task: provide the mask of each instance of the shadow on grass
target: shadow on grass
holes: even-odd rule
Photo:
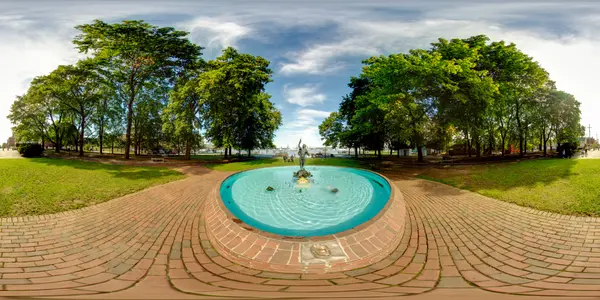
[[[164,177],[176,175],[180,175],[180,172],[163,167],[153,166],[136,166],[112,164],[108,164],[96,162],[90,162],[77,160],[54,158],[33,158],[28,161],[49,166],[62,167],[67,167],[82,170],[98,171],[99,170],[109,173],[112,177],[131,180],[144,179],[158,179]]]
[[[439,182],[463,189],[474,190],[499,190],[504,191],[519,187],[539,187],[539,185],[549,185],[559,180],[565,179],[569,179],[573,176],[582,175],[578,172],[586,172],[577,166],[578,161],[573,159],[540,159],[538,160],[530,160],[519,162],[515,162],[487,165],[443,168],[432,168],[415,177]]]

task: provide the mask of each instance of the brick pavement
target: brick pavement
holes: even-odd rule
[[[403,195],[406,206],[404,233],[398,247],[387,257],[369,266],[354,270],[320,273],[285,273],[245,267],[231,262],[215,251],[207,236],[202,209],[211,192],[227,174],[194,168],[186,179],[152,188],[88,208],[46,216],[0,219],[0,296],[24,296],[97,299],[206,298],[218,297],[235,298],[263,297],[268,298],[370,298],[415,295],[411,298],[489,299],[547,299],[551,296],[583,296],[600,297],[600,219],[564,216],[519,207],[433,182],[407,178],[396,178],[393,183]]]

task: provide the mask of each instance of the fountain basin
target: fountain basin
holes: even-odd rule
[[[262,227],[266,222],[274,225],[277,218],[269,220],[260,217],[266,213],[255,216],[251,210],[247,215],[250,219],[240,219],[241,215],[230,210],[227,193],[221,194],[222,189],[232,188],[230,179],[235,179],[249,171],[238,173],[226,178],[221,185],[217,187],[207,199],[200,227],[200,235],[206,235],[211,243],[207,246],[239,265],[267,271],[318,273],[348,270],[364,267],[374,263],[390,255],[398,246],[403,236],[406,212],[404,200],[401,193],[383,175],[359,169],[380,182],[374,184],[381,189],[388,187],[386,199],[379,201],[364,201],[362,211],[355,206],[340,206],[336,208],[355,212],[344,217],[345,221],[337,222],[330,218],[316,224],[311,224],[312,228],[302,228],[278,225],[272,228]],[[310,189],[324,186],[319,178],[323,178],[318,169],[323,170],[328,167],[315,167],[309,166],[308,170],[315,175],[312,180]],[[322,195],[330,198],[341,195],[344,200],[344,190],[349,194],[358,189],[344,185],[338,185],[339,192],[335,193],[328,191]],[[292,173],[287,168],[268,168],[263,172],[286,173],[284,175],[274,177],[292,181]],[[274,186],[274,191],[266,191],[264,186],[257,187],[257,193],[273,193],[283,188],[272,183],[267,183]],[[344,168],[335,168],[353,174],[356,169]],[[323,216],[327,211],[322,208],[316,211]],[[381,208],[373,206],[369,209],[369,205],[382,204]],[[252,220],[256,221],[260,220],[262,224],[256,225]],[[257,209],[258,214],[266,210]],[[362,187],[366,190],[375,188]],[[323,202],[333,204],[338,202]],[[339,225],[345,223],[344,227]]]
[[[378,174],[361,169],[325,166],[312,166],[305,169],[312,174],[309,182],[302,182],[292,176],[297,167],[280,167],[251,170],[238,173],[229,177],[221,184],[220,195],[226,208],[243,222],[257,229],[279,235],[308,237],[335,234],[355,227],[373,218],[387,203],[391,194],[391,187],[387,181]],[[266,186],[274,187],[273,191],[265,191]],[[338,189],[334,194],[333,189]]]

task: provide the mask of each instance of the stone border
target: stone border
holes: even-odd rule
[[[220,188],[222,181],[213,189],[206,202],[204,217],[206,230],[209,240],[217,252],[233,262],[240,265],[256,269],[289,273],[318,273],[344,271],[368,266],[386,257],[396,249],[402,239],[406,217],[406,211],[404,199],[399,190],[384,176],[375,172],[365,170],[381,176],[391,187],[390,199],[378,214],[370,220],[351,229],[335,234],[317,237],[287,237],[259,230],[244,223],[230,212],[225,206],[220,196]],[[314,244],[328,244],[338,248],[345,254],[345,258],[334,260],[313,260],[309,262],[302,262],[303,250]]]

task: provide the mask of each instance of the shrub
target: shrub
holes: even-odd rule
[[[42,154],[44,150],[41,144],[20,144],[18,150],[21,156],[26,157],[37,157],[42,156]]]

